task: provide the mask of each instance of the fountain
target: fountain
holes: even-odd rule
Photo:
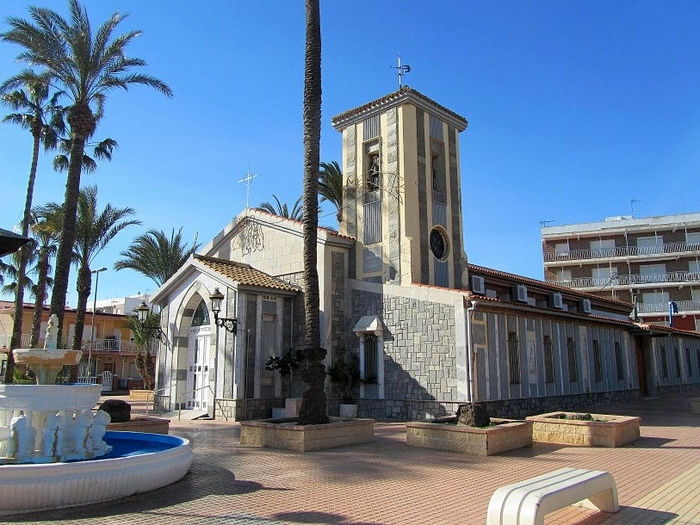
[[[98,402],[103,388],[98,384],[53,384],[64,365],[76,365],[83,352],[56,348],[57,317],[53,314],[49,320],[44,348],[14,349],[16,364],[26,364],[36,375],[37,385],[0,384],[0,515],[80,505],[118,498],[168,485],[182,478],[189,469],[193,456],[186,439],[173,436],[131,432],[107,432],[106,428],[110,421],[110,415],[99,409],[95,415],[92,410]]]

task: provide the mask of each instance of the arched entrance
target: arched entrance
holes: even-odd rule
[[[195,410],[207,410],[208,391],[206,387],[209,383],[209,354],[211,333],[208,309],[204,300],[201,300],[194,313],[189,333],[188,348],[187,389],[185,408]]]

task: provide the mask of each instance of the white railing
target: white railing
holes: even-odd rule
[[[600,288],[608,286],[612,288],[620,286],[673,283],[700,282],[700,272],[690,271],[677,271],[655,274],[619,274],[613,277],[582,277],[563,280],[551,279],[546,282],[562,286],[572,288]]]
[[[668,302],[644,303],[637,303],[637,310],[639,314],[654,313],[668,313],[669,309]],[[682,301],[675,301],[678,308],[679,313],[698,311],[700,311],[700,301],[684,300]]]
[[[676,242],[649,246],[626,246],[610,248],[592,249],[579,249],[566,251],[550,252],[544,253],[544,262],[571,261],[593,259],[607,259],[619,257],[629,257],[650,255],[657,254],[667,254],[700,251],[700,244],[696,243]]]

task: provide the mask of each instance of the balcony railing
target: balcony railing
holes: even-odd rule
[[[138,349],[133,342],[107,338],[94,340],[93,352],[105,352],[119,354],[136,354]],[[9,348],[11,336],[0,335],[0,348],[6,347]],[[30,334],[22,334],[21,341],[21,347],[28,348],[31,338]],[[83,340],[82,348],[84,352],[89,351],[90,345],[90,340]],[[44,340],[40,339],[37,347],[43,348]]]
[[[637,303],[637,309],[638,313],[643,314],[655,313],[662,314],[667,314],[669,310],[668,302],[660,302],[656,303]],[[679,313],[688,312],[695,312],[700,311],[700,301],[686,300],[681,301],[675,301],[678,308]]]
[[[700,244],[696,243],[676,242],[650,246],[627,246],[610,248],[592,249],[587,250],[581,249],[566,251],[552,252],[544,253],[544,262],[576,261],[580,260],[597,259],[610,259],[622,257],[628,257],[652,255],[657,254],[668,254],[700,251]]]
[[[619,274],[613,277],[582,277],[565,280],[547,280],[551,283],[571,288],[595,288],[627,286],[634,285],[676,283],[694,283],[700,281],[700,272],[690,271],[677,271],[657,274]]]

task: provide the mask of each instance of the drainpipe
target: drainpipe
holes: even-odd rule
[[[474,390],[473,379],[474,375],[473,366],[472,332],[472,312],[476,309],[477,303],[476,299],[470,301],[471,306],[467,307],[467,357],[468,361],[467,364],[468,386],[468,400],[471,404],[474,400]]]

